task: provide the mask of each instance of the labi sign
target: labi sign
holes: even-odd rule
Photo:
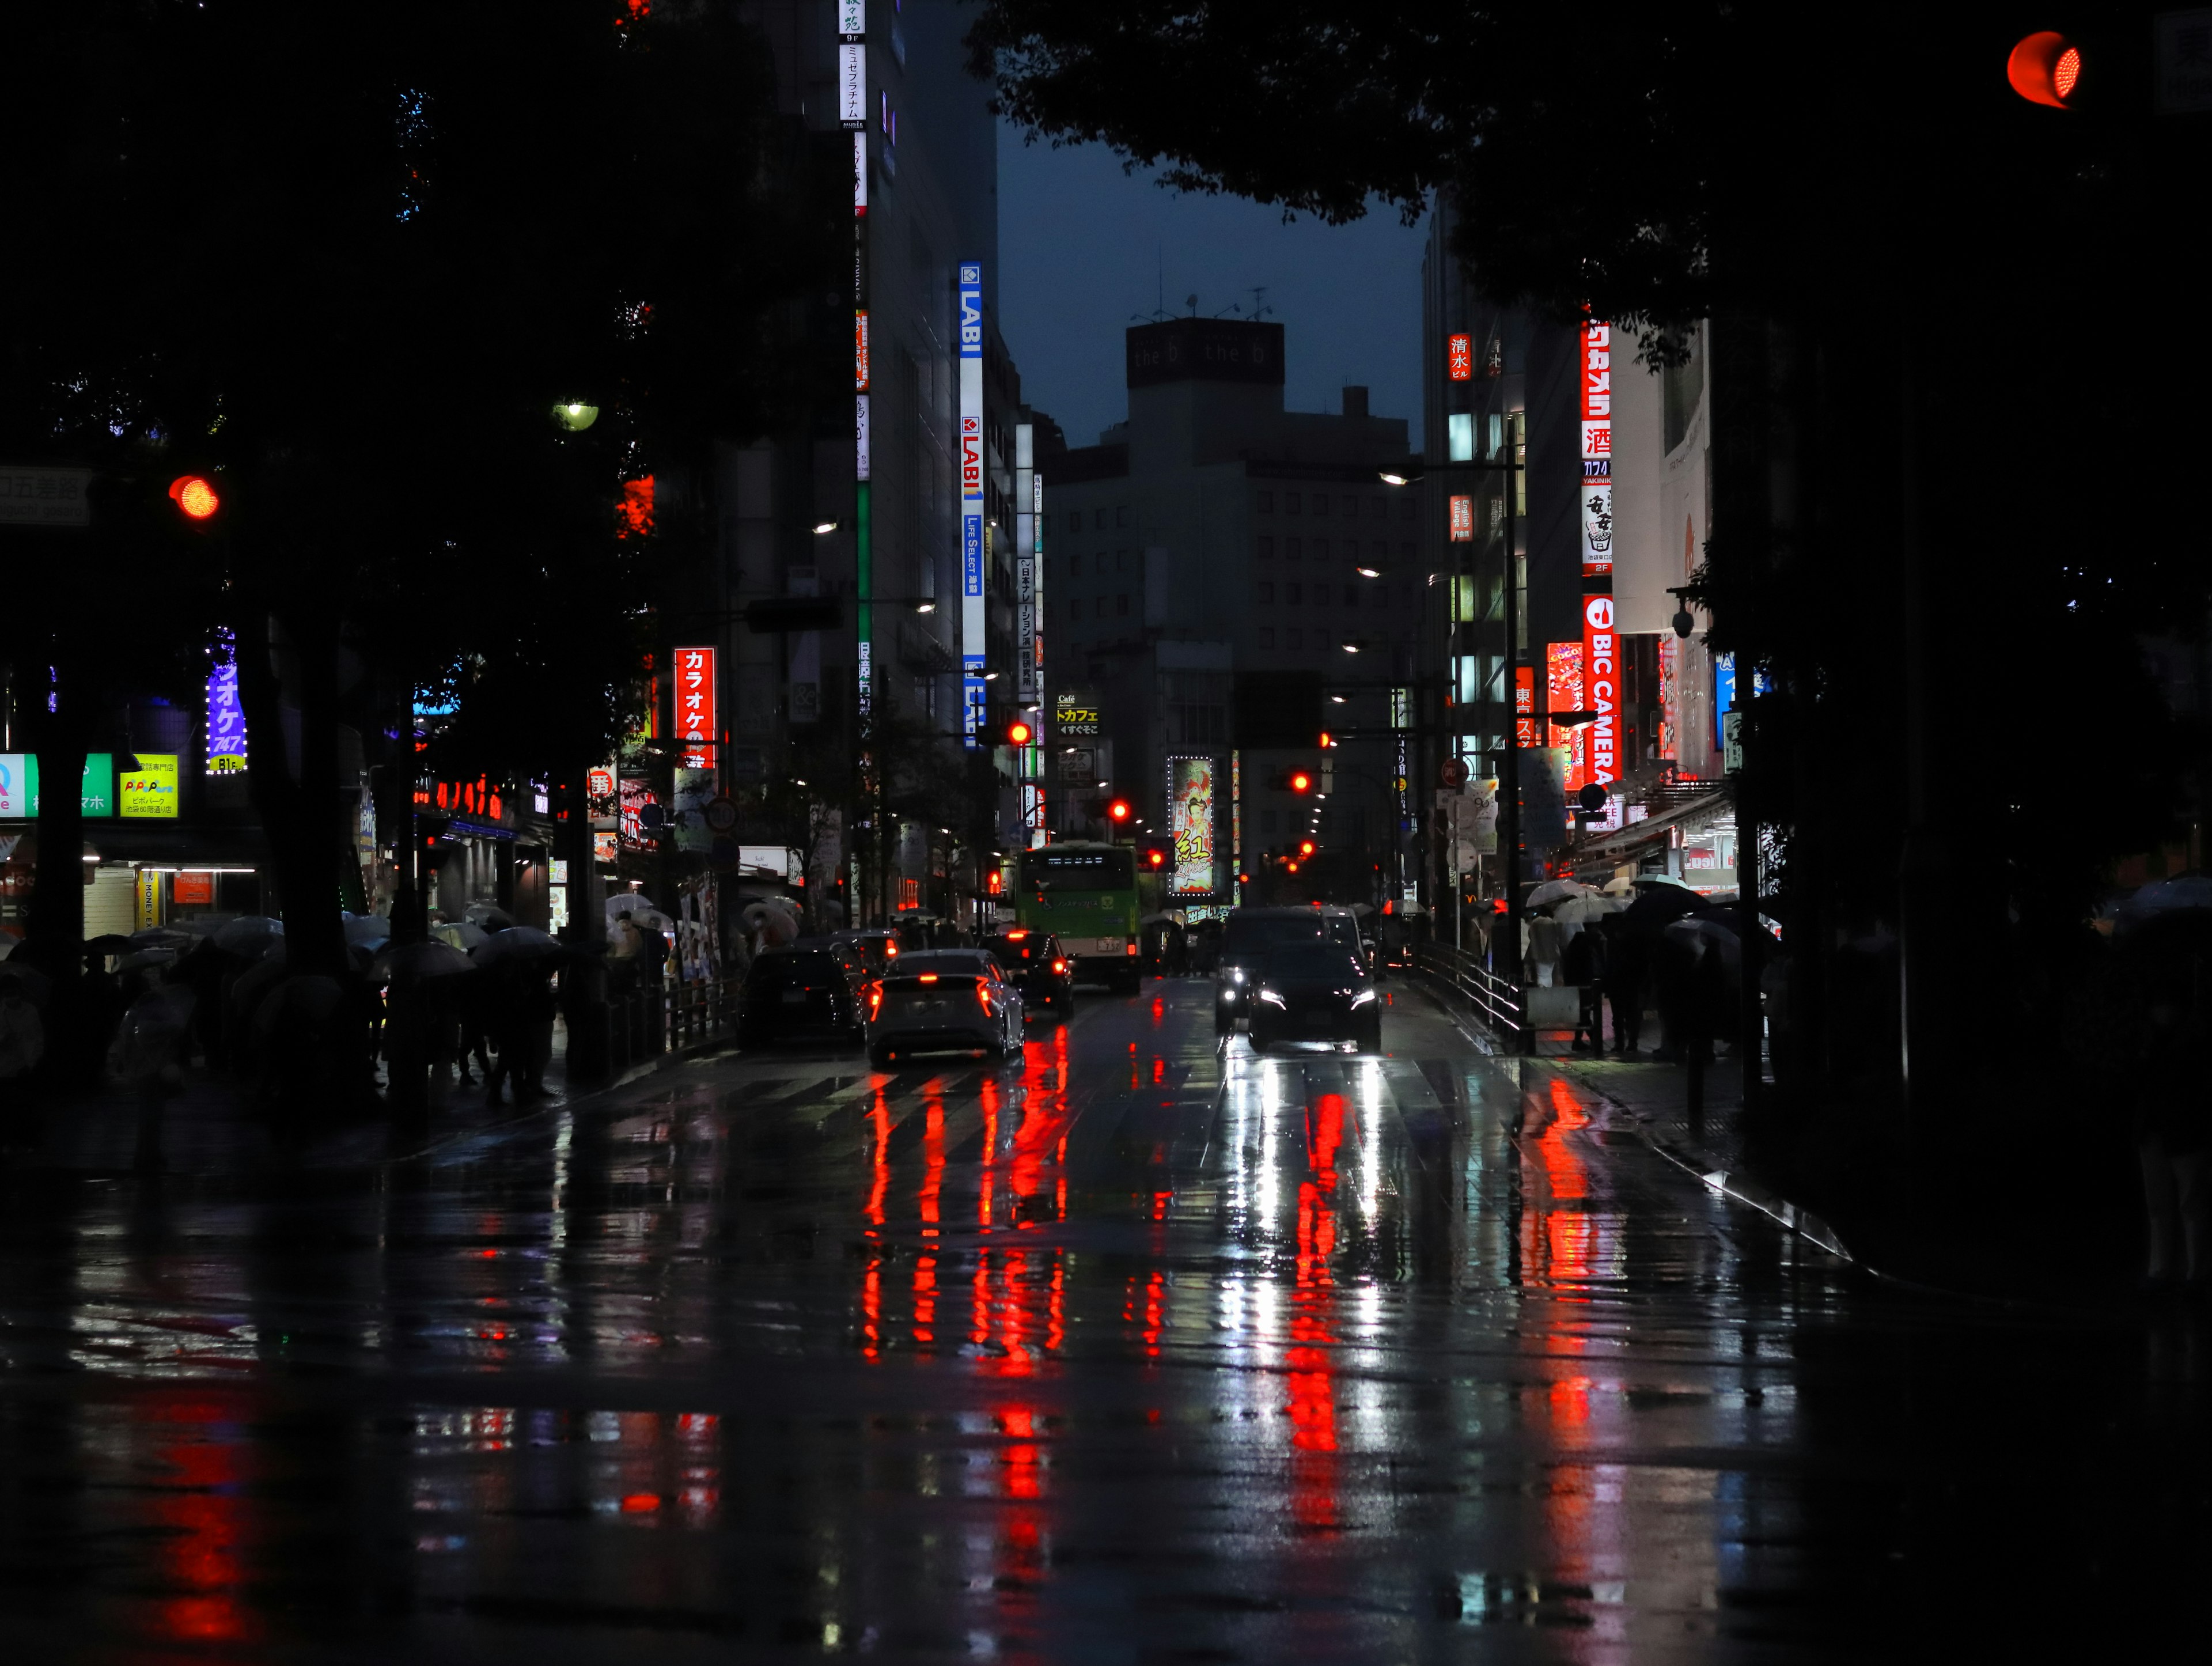
[[[40,772],[36,754],[0,753],[0,819],[36,818],[40,799]],[[88,818],[110,818],[117,814],[112,754],[101,752],[87,755],[81,791],[81,814]],[[174,806],[173,790],[169,801]],[[167,813],[175,815],[173,807]]]

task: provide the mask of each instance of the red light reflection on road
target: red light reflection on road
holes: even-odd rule
[[[138,1412],[137,1421],[159,1431],[153,1456],[163,1473],[148,1509],[152,1526],[162,1534],[157,1560],[167,1595],[156,1604],[156,1630],[166,1639],[202,1644],[234,1644],[253,1640],[260,1628],[241,1600],[248,1522],[240,1448],[227,1427],[243,1420],[244,1409],[203,1399],[158,1399]]]
[[[884,1221],[884,1207],[890,1177],[888,1150],[891,1128],[886,1097],[880,1086],[876,1091],[870,1113],[872,1155],[871,1159],[872,1186],[864,1213],[871,1229],[881,1229]]]

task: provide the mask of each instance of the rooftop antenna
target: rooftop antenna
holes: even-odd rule
[[[1198,296],[1194,294],[1186,296],[1186,304],[1190,309],[1190,315],[1194,317],[1197,316],[1198,304]]]
[[[1251,317],[1253,320],[1257,321],[1273,314],[1274,309],[1266,304],[1264,299],[1267,286],[1254,286],[1252,292],[1255,299],[1255,307]]]

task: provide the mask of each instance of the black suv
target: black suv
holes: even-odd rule
[[[1251,983],[1273,955],[1284,950],[1319,943],[1334,944],[1364,962],[1355,917],[1342,906],[1237,908],[1229,914],[1215,967],[1215,1028],[1218,1035],[1233,1033],[1240,1018],[1249,1017]]]
[[[787,1040],[829,1039],[858,1046],[865,1037],[866,1008],[862,987],[867,976],[857,960],[833,946],[769,950],[757,957],[747,971],[740,998],[738,1037],[741,1046],[760,1046]]]
[[[980,946],[996,958],[1007,978],[1019,989],[1026,1005],[1037,1007],[1048,1006],[1063,1014],[1073,1003],[1074,968],[1054,933],[1017,927],[985,938]]]

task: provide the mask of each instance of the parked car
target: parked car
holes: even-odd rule
[[[740,994],[738,1037],[741,1046],[763,1046],[786,1041],[826,1038],[856,1045],[865,1037],[866,977],[864,968],[833,946],[770,949],[756,957],[748,970]]]
[[[997,959],[1030,1009],[1050,1007],[1064,1012],[1073,1003],[1074,967],[1053,933],[1015,927],[985,939],[981,947]]]
[[[879,981],[872,992],[867,1031],[870,1062],[881,1069],[906,1055],[939,1050],[980,1050],[996,1060],[1020,1051],[1025,1011],[1022,996],[994,956],[981,950],[915,951],[902,956],[895,970]]]
[[[1230,1034],[1249,1016],[1252,983],[1278,950],[1324,942],[1335,944],[1365,964],[1354,915],[1342,906],[1310,906],[1237,908],[1229,914],[1214,968],[1216,1034]]]
[[[1250,984],[1249,1031],[1255,1050],[1296,1041],[1350,1043],[1362,1052],[1381,1051],[1381,1000],[1370,973],[1362,957],[1330,940],[1287,947],[1273,952]]]

